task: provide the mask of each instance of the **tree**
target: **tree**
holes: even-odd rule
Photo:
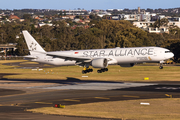
[[[66,16],[66,11],[64,11],[64,16]]]
[[[93,33],[89,30],[86,31],[86,32],[82,34],[78,37],[79,43],[79,48],[82,49],[95,49],[99,48],[99,41],[97,41],[97,37],[93,35]]]
[[[97,24],[93,27],[95,28],[99,28],[97,29],[101,30],[101,35],[103,36],[103,40],[105,43],[107,48],[120,47],[129,47],[146,46],[146,45],[150,46],[151,44],[150,40],[148,39],[147,34],[146,32],[134,26],[129,22],[124,20],[117,21],[111,20],[104,20],[97,22]]]
[[[160,19],[158,19],[153,25],[153,27],[156,27],[154,28],[158,27],[158,28],[162,26],[167,27],[169,22],[168,19],[164,18]]]
[[[89,18],[93,20],[101,21],[103,19],[100,17],[96,15],[98,14],[91,14],[90,13]]]
[[[171,44],[168,46],[166,47],[170,50],[171,50],[172,53],[173,51],[174,55],[174,62],[180,62],[180,42],[178,41],[179,42],[175,42]]]
[[[31,20],[32,19],[30,14],[24,14],[23,17],[23,19],[27,20]]]
[[[26,49],[28,49],[27,46],[22,37],[18,39],[17,46],[16,45],[17,49],[15,52],[16,55],[23,56],[28,54],[30,52]]]

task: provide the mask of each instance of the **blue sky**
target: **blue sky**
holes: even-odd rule
[[[72,9],[83,8],[87,10],[96,9],[105,9],[103,10],[110,9],[122,9],[127,8],[132,9],[136,9],[139,7],[146,9],[149,8],[155,9],[162,8],[171,8],[180,7],[180,0],[0,0],[0,9],[27,9],[25,8],[34,9]]]

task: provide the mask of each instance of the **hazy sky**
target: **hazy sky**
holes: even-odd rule
[[[87,10],[96,9],[105,9],[103,10],[110,9],[122,9],[127,8],[132,9],[136,9],[139,7],[146,9],[149,8],[155,9],[162,8],[171,8],[180,7],[180,0],[0,0],[0,9],[24,9],[28,8],[35,9],[72,9],[83,8]]]

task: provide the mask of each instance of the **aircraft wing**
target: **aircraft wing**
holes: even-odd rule
[[[55,54],[47,53],[46,55],[55,57],[60,58],[67,60],[71,60],[85,62],[89,62],[93,59],[92,58],[88,57],[74,56],[74,55],[69,56],[65,55]]]

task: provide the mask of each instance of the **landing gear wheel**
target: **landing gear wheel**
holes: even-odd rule
[[[163,69],[163,64],[161,62],[159,69]]]
[[[105,72],[105,69],[101,69],[102,72]]]
[[[160,66],[159,69],[163,69],[163,66]]]
[[[98,72],[99,73],[100,73],[108,71],[108,68],[104,68],[96,71]]]
[[[102,73],[102,71],[101,70],[97,70],[98,73]]]
[[[87,73],[86,70],[82,70],[82,74],[86,74]]]
[[[93,69],[86,68],[85,67],[83,71],[82,69],[82,74],[87,74],[85,73],[93,72]]]
[[[93,72],[93,69],[89,69],[89,72]]]

